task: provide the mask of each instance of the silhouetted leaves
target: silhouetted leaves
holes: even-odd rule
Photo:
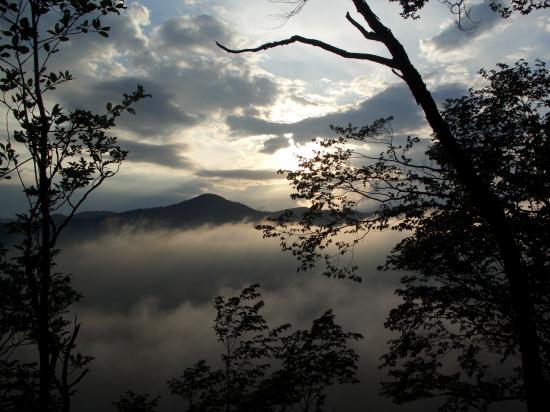
[[[413,235],[398,244],[388,259],[387,268],[411,272],[402,279],[403,286],[397,292],[404,302],[390,313],[385,326],[400,333],[399,338],[392,340],[390,350],[382,359],[394,381],[385,383],[383,392],[400,402],[425,397],[447,395],[449,400],[442,410],[452,410],[459,406],[485,410],[489,403],[504,399],[524,399],[525,395],[520,367],[517,328],[513,320],[508,280],[503,271],[498,251],[485,223],[480,219],[452,170],[443,169],[439,178],[449,182],[449,200],[439,208],[433,208],[422,218]],[[475,162],[480,178],[486,180],[506,205],[508,216],[512,221],[519,241],[534,304],[539,343],[545,373],[550,374],[550,332],[548,315],[550,308],[550,280],[548,276],[550,265],[548,200],[550,196],[550,186],[546,177],[550,172],[550,152],[549,129],[550,77],[545,65],[539,61],[533,69],[523,61],[513,66],[499,65],[498,70],[481,72],[490,85],[480,90],[471,90],[470,95],[447,102],[443,115]],[[446,159],[436,143],[429,151],[431,158],[444,165]],[[460,368],[455,372],[446,372],[445,366],[453,360]],[[491,365],[496,362],[502,365],[497,369]]]
[[[9,130],[0,146],[0,180],[18,176],[29,207],[9,226],[22,240],[7,253],[0,253],[0,359],[1,365],[0,394],[11,403],[2,405],[2,411],[55,410],[69,411],[74,388],[88,372],[87,366],[91,359],[76,352],[76,340],[81,326],[77,320],[69,321],[66,316],[70,306],[81,298],[71,285],[71,276],[55,271],[56,244],[60,234],[89,194],[117,172],[127,153],[117,145],[116,138],[107,134],[123,112],[133,113],[132,105],[147,96],[140,85],[134,93],[124,96],[121,103],[110,107],[103,115],[81,110],[68,110],[55,103],[54,90],[74,78],[68,70],[49,72],[46,65],[73,35],[93,31],[106,38],[110,28],[101,24],[101,17],[111,13],[118,14],[125,2],[118,0],[61,0],[8,2],[1,0],[0,55],[0,100],[6,108],[10,126],[15,123],[16,127]],[[22,346],[31,347],[26,356],[38,362],[24,364],[18,361]],[[54,221],[52,215],[63,207],[70,212],[62,221]]]
[[[485,2],[494,12],[498,12],[504,18],[510,17],[515,12],[522,14],[529,14],[534,11],[550,7],[550,2],[547,0],[512,0],[505,2],[498,0],[485,0]],[[402,9],[402,16],[406,18],[418,18],[420,11],[430,0],[390,0],[390,1],[399,3]],[[473,2],[466,0],[441,0],[441,2],[448,7],[451,12],[461,18],[468,17],[470,8]]]
[[[127,391],[119,400],[113,403],[118,412],[155,412],[158,405],[159,397],[149,399],[150,395],[148,394],[138,394],[132,391]]]
[[[194,367],[186,369],[179,379],[173,379],[168,382],[171,392],[184,398],[188,404],[188,411],[243,411],[322,411],[325,400],[325,391],[328,386],[358,382],[355,376],[358,358],[354,350],[348,347],[348,341],[362,339],[361,335],[344,331],[335,323],[332,311],[327,311],[318,319],[314,321],[310,330],[301,330],[288,334],[289,324],[270,329],[260,312],[264,302],[259,299],[258,285],[251,285],[243,290],[239,296],[227,298],[219,297],[214,301],[217,313],[214,329],[224,350],[221,356],[223,368],[213,369],[202,359]]]
[[[291,250],[299,259],[301,268],[307,269],[322,257],[327,265],[326,273],[339,276],[355,266],[340,267],[340,256],[352,255],[353,248],[369,231],[388,229],[413,232],[397,245],[388,259],[386,268],[409,272],[397,293],[404,301],[390,313],[385,326],[398,333],[383,361],[393,380],[384,384],[383,393],[400,402],[429,397],[448,397],[443,411],[466,406],[484,410],[489,403],[505,399],[525,399],[518,342],[518,327],[514,319],[509,278],[503,271],[502,257],[489,228],[450,162],[440,143],[434,140],[427,151],[422,140],[415,137],[400,138],[393,135],[389,119],[382,119],[367,128],[336,127],[337,138],[320,142],[322,148],[309,158],[300,158],[299,170],[285,172],[296,192],[291,196],[311,203],[310,210],[299,223],[287,216],[261,227],[266,236],[279,238],[284,249]],[[533,303],[541,353],[546,375],[550,361],[550,280],[548,276],[550,265],[550,216],[548,209],[550,194],[550,151],[549,130],[550,80],[546,66],[538,61],[533,68],[521,61],[511,67],[501,64],[496,70],[480,72],[488,85],[462,98],[448,101],[442,115],[474,165],[477,177],[493,191],[505,207],[520,249]],[[370,213],[360,214],[355,211],[359,205],[369,206]],[[495,362],[502,364],[497,370],[491,366]],[[420,156],[426,150],[427,160]]]

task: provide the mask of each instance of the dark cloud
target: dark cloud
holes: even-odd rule
[[[196,175],[200,177],[210,178],[231,179],[254,180],[268,180],[281,178],[277,174],[275,170],[257,170],[247,169],[230,169],[228,170],[200,170],[196,172]]]
[[[250,106],[263,106],[273,102],[278,94],[277,84],[265,76],[252,75],[246,66],[236,67],[228,64],[221,59],[205,59],[188,56],[185,67],[179,67],[175,64],[160,65],[154,68],[150,76],[156,79],[164,79],[166,86],[177,95],[177,100],[182,106],[187,107],[197,113],[211,113],[221,109],[228,110],[239,108],[246,108]]]
[[[380,93],[362,103],[356,108],[343,112],[330,113],[324,116],[308,118],[295,123],[275,123],[249,116],[228,116],[227,123],[234,135],[239,136],[251,136],[263,134],[270,135],[276,135],[280,138],[287,133],[292,133],[294,141],[298,143],[308,142],[318,137],[324,137],[332,135],[329,125],[342,126],[349,124],[359,126],[370,123],[377,119],[393,115],[395,117],[394,126],[398,130],[417,128],[423,124],[423,118],[408,89],[402,85],[389,87]]]
[[[230,39],[231,35],[227,27],[218,20],[212,16],[203,14],[195,17],[181,16],[164,21],[158,30],[162,46],[182,50],[197,47],[216,48],[215,41],[224,42]]]
[[[108,41],[93,35],[79,37],[68,43],[63,52],[63,61],[57,60],[52,68],[65,70],[67,61],[71,61],[71,67],[77,80],[59,89],[58,96],[67,107],[103,111],[108,100],[115,103],[121,100],[123,94],[135,90],[137,84],[142,84],[152,98],[143,100],[136,105],[137,116],[124,116],[116,123],[123,128],[143,138],[163,139],[170,134],[196,125],[223,110],[248,109],[268,105],[274,101],[279,91],[276,83],[268,77],[251,73],[250,65],[243,57],[229,57],[218,49],[206,50],[215,46],[215,39],[227,40],[232,38],[232,32],[214,16],[178,17],[165,22],[157,29],[152,28],[147,41],[132,17],[125,13],[111,25],[113,29]],[[116,78],[111,72],[118,63],[121,71],[126,67],[137,69],[133,74],[117,73]]]
[[[290,146],[289,140],[283,136],[276,136],[268,139],[263,142],[263,147],[260,151],[261,153],[270,154],[274,153],[278,150]]]
[[[168,88],[177,95],[177,101],[194,113],[210,113],[220,109],[231,110],[237,108],[253,108],[273,102],[278,93],[278,88],[275,82],[267,77],[250,73],[250,65],[242,56],[229,56],[215,46],[215,41],[231,42],[235,36],[229,28],[213,16],[204,14],[194,17],[182,16],[165,21],[152,35],[151,46],[157,56],[148,67],[149,77],[157,79],[163,79]]]
[[[236,136],[272,135],[281,135],[290,131],[297,123],[290,124],[271,122],[270,121],[258,118],[252,115],[245,115],[241,116],[237,115],[231,115],[227,117],[226,122],[230,129],[232,134]]]
[[[128,150],[129,153],[127,159],[130,161],[151,163],[176,169],[188,169],[193,166],[193,162],[188,158],[180,153],[187,148],[183,145],[169,144],[159,144],[155,145],[124,140],[120,140],[120,145],[124,150]]]
[[[477,37],[491,29],[503,20],[498,13],[493,12],[487,3],[480,3],[472,6],[470,12],[470,17],[471,21],[465,20],[464,22],[466,30],[460,30],[455,23],[450,24],[437,35],[425,42],[438,50],[443,51],[449,51],[465,45]]]
[[[291,100],[295,101],[297,103],[304,105],[314,106],[318,106],[318,103],[306,97],[298,95],[291,95]]]
[[[368,124],[379,118],[394,117],[393,126],[396,133],[407,133],[411,130],[418,129],[426,124],[422,111],[415,102],[408,88],[402,84],[391,86],[369,99],[364,101],[356,108],[342,112],[331,113],[321,117],[307,118],[299,122],[286,124],[266,121],[253,116],[228,116],[226,122],[234,136],[271,135],[278,136],[269,140],[262,151],[272,153],[283,146],[283,134],[292,133],[294,141],[302,144],[318,137],[324,137],[332,135],[329,125],[342,126],[349,124],[357,126]],[[449,97],[456,97],[463,94],[465,88],[454,83],[434,91],[434,98],[440,102]],[[278,148],[277,144],[282,144]]]
[[[459,98],[463,96],[468,95],[468,88],[466,85],[459,83],[449,83],[441,86],[431,92],[434,99],[438,105],[442,105],[447,99],[452,99]]]
[[[91,110],[97,112],[104,112],[106,103],[118,104],[122,101],[124,93],[129,94],[136,90],[137,85],[141,84],[147,93],[153,97],[143,99],[134,106],[137,115],[124,114],[117,122],[118,126],[140,136],[161,140],[171,133],[176,130],[194,126],[199,122],[201,116],[189,114],[176,103],[177,96],[170,92],[168,85],[146,78],[126,77],[107,81],[99,81],[89,78],[80,80],[78,85],[63,92],[62,99],[67,107]]]

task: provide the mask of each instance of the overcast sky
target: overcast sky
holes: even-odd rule
[[[365,124],[381,116],[395,116],[394,127],[399,133],[419,133],[425,135],[423,117],[401,81],[386,68],[372,63],[346,60],[309,46],[295,45],[252,55],[228,55],[214,45],[217,40],[229,46],[250,46],[296,34],[314,37],[353,51],[381,52],[378,46],[368,42],[345,20],[345,13],[354,11],[352,1],[311,0],[301,13],[283,25],[276,16],[285,11],[285,5],[262,0],[130,0],[126,11],[108,22],[112,29],[110,39],[90,34],[69,43],[49,68],[70,68],[77,80],[59,89],[50,97],[68,106],[101,110],[107,101],[116,101],[122,93],[132,91],[139,82],[154,97],[136,105],[137,115],[124,117],[115,131],[130,154],[119,175],[108,183],[86,203],[85,209],[122,210],[177,202],[205,192],[213,192],[261,209],[279,209],[290,205],[286,181],[274,173],[276,169],[294,167],[293,154],[311,151],[311,138],[330,135],[329,125]],[[377,1],[371,3],[377,13],[403,43],[410,56],[439,100],[460,95],[478,80],[477,71],[482,67],[491,68],[498,61],[510,63],[522,58],[532,62],[536,57],[547,60],[550,54],[550,19],[547,12],[503,20],[491,12],[485,4],[473,5],[471,16],[479,25],[471,34],[459,31],[447,9],[437,1],[431,2],[417,21],[403,20],[395,3]],[[0,216],[7,216],[21,209],[19,187],[15,183],[0,185],[3,199]]]

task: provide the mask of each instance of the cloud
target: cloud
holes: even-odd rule
[[[276,136],[268,139],[263,142],[263,148],[259,152],[266,154],[270,154],[274,153],[278,150],[290,146],[289,139],[283,136]]]
[[[194,17],[186,16],[177,17],[165,21],[151,32],[149,47],[151,51],[151,59],[146,69],[148,77],[162,80],[166,88],[176,96],[175,102],[192,113],[206,115],[214,113],[219,110],[232,110],[238,108],[254,108],[272,103],[278,94],[277,83],[267,76],[253,73],[253,66],[242,56],[228,56],[215,45],[216,40],[230,42],[235,38],[233,31],[214,16],[202,14]]]
[[[362,102],[357,107],[344,111],[331,113],[318,117],[312,117],[293,123],[282,123],[272,122],[249,115],[236,116],[232,115],[227,117],[226,122],[234,136],[243,137],[261,135],[276,135],[265,142],[262,152],[271,153],[288,145],[284,145],[284,135],[292,133],[293,141],[303,144],[319,137],[325,137],[333,135],[328,125],[343,126],[350,124],[360,126],[368,124],[380,118],[394,117],[393,126],[396,133],[407,134],[418,130],[426,125],[423,113],[414,100],[409,89],[403,84],[390,86],[373,97]],[[435,99],[440,102],[447,98],[460,96],[465,93],[466,88],[458,84],[452,84],[436,89],[433,94]]]
[[[184,145],[170,144],[150,144],[134,142],[135,141],[120,140],[119,143],[124,150],[128,150],[128,155],[127,160],[135,162],[144,162],[151,163],[175,169],[189,169],[193,167],[193,162],[187,157],[180,153],[188,148]]]
[[[183,67],[173,64],[160,65],[152,69],[151,78],[164,79],[166,86],[176,94],[178,103],[183,107],[187,107],[197,113],[214,113],[221,109],[230,111],[234,109],[268,105],[273,102],[278,92],[277,84],[266,76],[253,75],[247,66],[237,67],[224,61],[220,58],[210,59],[203,59],[198,57],[188,56]]]
[[[173,132],[179,130],[194,126],[200,121],[200,116],[193,114],[188,114],[177,105],[177,97],[163,84],[147,78],[126,77],[107,81],[98,81],[90,78],[79,81],[86,83],[88,87],[83,88],[81,83],[77,90],[71,89],[64,96],[65,104],[73,108],[80,108],[104,113],[105,104],[110,101],[114,104],[121,102],[124,93],[129,94],[136,90],[137,85],[141,84],[144,88],[146,93],[151,94],[152,98],[146,98],[135,104],[136,116],[124,114],[117,122],[118,126],[138,136],[155,140],[162,140]]]
[[[479,3],[472,6],[470,10],[470,22],[467,18],[464,22],[465,29],[460,31],[455,22],[450,23],[444,27],[440,33],[428,39],[421,40],[421,50],[428,54],[434,56],[443,53],[454,52],[466,46],[480,36],[490,31],[500,23],[504,21],[498,13],[493,12],[487,3]]]
[[[380,357],[387,349],[387,342],[392,335],[382,326],[390,310],[400,302],[394,293],[402,274],[376,271],[375,267],[382,262],[390,249],[405,234],[393,232],[372,233],[355,249],[355,259],[363,274],[363,283],[321,277],[318,270],[296,273],[296,262],[293,256],[281,253],[277,239],[265,239],[250,226],[241,224],[202,228],[188,231],[137,232],[133,229],[63,246],[58,268],[74,273],[75,286],[85,297],[76,309],[82,327],[77,345],[82,353],[94,356],[90,374],[78,385],[73,407],[80,412],[107,411],[112,401],[128,390],[162,395],[159,412],[171,412],[183,408],[184,402],[168,393],[166,381],[177,376],[201,358],[216,366],[220,365],[219,355],[222,351],[212,329],[215,314],[211,302],[216,295],[235,296],[244,286],[259,282],[265,306],[261,311],[271,326],[290,323],[296,328],[306,328],[327,309],[333,308],[338,323],[346,330],[364,334],[365,340],[353,344],[360,356],[358,376],[360,384],[332,388],[328,393],[327,408],[352,412],[368,410],[383,410],[388,412],[437,410],[438,400],[421,401],[405,405],[397,405],[379,395],[379,382],[387,377],[384,370],[379,370]],[[509,411],[523,410],[512,406]]]
[[[166,20],[159,28],[157,32],[162,46],[178,50],[186,50],[198,47],[204,48],[217,49],[214,41],[225,42],[232,37],[228,28],[214,17],[210,15],[203,14],[198,16],[181,16]]]
[[[200,177],[211,178],[227,179],[244,180],[266,180],[277,179],[281,178],[277,174],[275,170],[242,169],[241,169],[229,169],[225,170],[200,170],[196,172],[196,175]]]
[[[66,106],[102,111],[108,101],[115,102],[120,101],[123,93],[134,91],[137,84],[142,84],[152,98],[144,100],[136,105],[137,117],[125,116],[119,120],[118,125],[141,139],[166,140],[175,133],[186,130],[217,117],[220,111],[230,113],[238,109],[246,110],[272,104],[279,92],[277,83],[267,75],[257,74],[253,65],[240,56],[228,56],[215,46],[216,38],[224,41],[235,38],[233,32],[214,16],[205,14],[172,18],[151,28],[148,9],[133,3],[128,12],[106,21],[112,28],[109,40],[93,35],[78,37],[68,43],[63,51],[63,61],[57,60],[52,68],[65,70],[67,61],[71,61],[71,70],[77,80],[60,88],[58,96]],[[149,28],[146,36],[144,27]]]

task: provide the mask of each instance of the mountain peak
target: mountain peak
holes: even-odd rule
[[[243,221],[255,221],[266,216],[268,213],[257,211],[240,203],[231,201],[215,194],[205,193],[193,198],[174,204],[162,207],[134,210],[121,213],[117,215],[115,219],[125,224],[132,224],[136,223],[143,225],[148,223],[158,227],[161,226],[175,228],[200,226],[206,224],[214,224],[235,223]]]
[[[223,201],[228,202],[230,201],[226,199],[219,195],[211,193],[204,193],[193,198],[186,200],[189,201],[207,200],[210,201]]]

